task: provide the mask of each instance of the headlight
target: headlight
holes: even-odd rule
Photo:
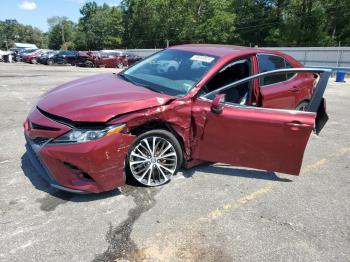
[[[90,141],[94,140],[107,136],[119,133],[125,126],[125,124],[119,124],[117,125],[113,125],[101,130],[78,129],[74,129],[67,133],[53,140],[52,143],[81,143]]]

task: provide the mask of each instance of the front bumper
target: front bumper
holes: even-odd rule
[[[34,145],[30,143],[28,138],[26,137],[27,142],[26,146],[26,150],[27,154],[28,157],[40,176],[45,180],[53,187],[66,191],[74,193],[82,194],[86,193],[85,191],[72,189],[71,188],[67,188],[60,185],[58,183],[52,176],[47,168],[43,165],[36,152],[35,151],[35,145]]]
[[[27,142],[26,147],[29,158],[40,174],[50,185],[56,188],[76,193],[97,193],[114,189],[125,184],[125,177],[124,168],[125,158],[131,144],[135,138],[133,135],[119,133],[92,141],[83,143],[61,144],[56,144],[50,143],[55,137],[49,137],[48,131],[45,131],[46,138],[39,137],[33,137],[33,135],[38,136],[38,130],[32,129],[29,124],[25,124],[25,135]],[[41,114],[35,109],[29,117],[27,122],[32,121],[29,119],[35,119],[37,125],[40,118],[34,115]],[[41,118],[46,116],[41,115]]]

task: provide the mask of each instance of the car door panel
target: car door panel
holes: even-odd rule
[[[295,101],[297,96],[300,91],[300,87],[296,83],[294,78],[287,79],[287,73],[281,73],[281,74],[272,76],[268,76],[260,79],[260,88],[262,99],[262,106],[270,108],[291,109],[295,109],[296,107]],[[284,57],[273,54],[261,53],[257,55],[257,59],[259,68],[259,72],[265,72],[277,69],[281,69],[286,67],[286,61]]]
[[[197,133],[195,139],[197,142],[193,151],[194,158],[207,161],[227,163],[232,165],[281,172],[295,175],[299,174],[306,145],[314,126],[316,113],[306,112],[301,112],[237,106],[225,104],[222,114],[216,114],[210,111],[211,104],[210,100],[197,99],[194,103],[193,110],[194,121],[198,123],[202,123],[202,131]]]
[[[291,81],[286,81],[276,84],[261,87],[262,103],[263,107],[271,108],[288,109],[295,109],[295,103],[297,94],[300,90],[297,84],[290,80]]]

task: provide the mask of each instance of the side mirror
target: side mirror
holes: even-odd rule
[[[222,113],[224,105],[223,107],[223,105],[225,101],[225,94],[219,94],[214,97],[211,107],[211,111],[216,114],[218,114]]]

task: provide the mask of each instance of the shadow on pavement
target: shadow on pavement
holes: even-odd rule
[[[146,188],[131,181],[127,181],[127,185],[122,187],[121,190],[117,189],[107,192],[95,194],[84,194],[80,195],[55,189],[48,184],[40,175],[31,162],[26,152],[21,158],[21,167],[25,175],[35,187],[35,188],[48,194],[48,195],[42,198],[36,200],[41,204],[40,208],[45,211],[53,211],[58,205],[66,203],[67,201],[76,202],[86,202],[99,200],[117,196],[120,195],[127,195],[131,192],[145,190]],[[229,165],[206,163],[183,171],[183,177],[189,178],[193,176],[196,171],[208,173],[212,173],[222,175],[242,177],[275,181],[286,182],[290,182],[293,180],[278,177],[274,172],[233,168]]]
[[[21,158],[21,167],[25,176],[28,178],[35,188],[48,194],[48,196],[43,199],[39,199],[36,201],[42,203],[44,202],[50,206],[55,204],[50,202],[53,202],[46,199],[48,197],[58,199],[62,201],[83,202],[86,202],[98,200],[117,196],[122,194],[118,188],[114,190],[97,194],[76,194],[59,190],[52,187],[43,179],[35,168],[32,164],[26,152]],[[45,209],[50,209],[52,207],[48,207]],[[46,203],[47,201],[51,204]],[[51,211],[47,210],[45,211]]]
[[[193,176],[197,171],[207,173],[212,173],[221,175],[241,177],[258,179],[274,181],[285,182],[292,182],[292,180],[285,178],[281,178],[277,176],[274,172],[267,171],[253,170],[235,168],[229,165],[221,164],[205,163],[200,165],[183,171],[183,177],[189,178]]]

